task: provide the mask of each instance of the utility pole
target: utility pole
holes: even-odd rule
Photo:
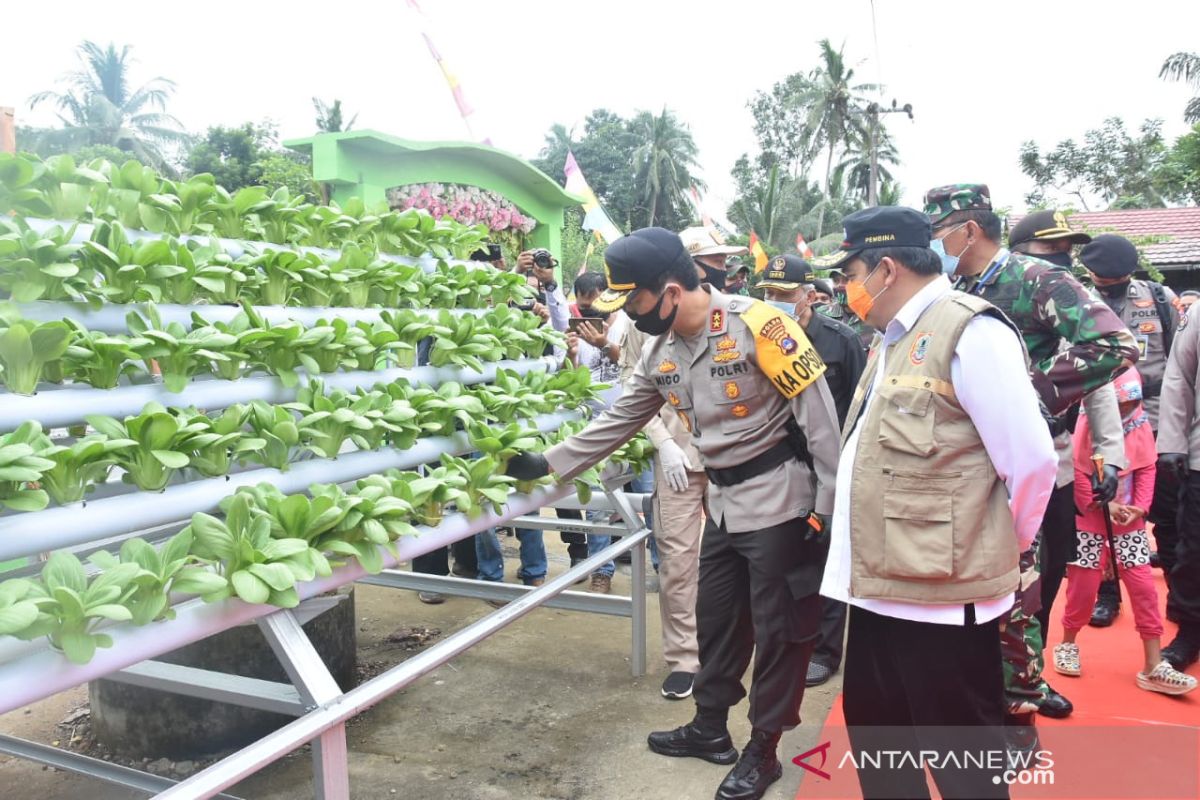
[[[16,153],[15,132],[15,110],[11,107],[0,107],[0,152],[9,153]]]
[[[911,121],[913,116],[911,103],[899,107],[897,101],[893,98],[891,108],[882,108],[878,103],[872,102],[866,107],[866,113],[869,119],[870,131],[870,170],[868,192],[868,206],[874,206],[878,204],[877,188],[878,184],[878,139],[879,115],[890,113],[906,113]]]

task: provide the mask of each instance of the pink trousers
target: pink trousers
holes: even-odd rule
[[[1118,572],[1129,602],[1132,606],[1136,629],[1143,640],[1160,638],[1164,630],[1150,564],[1139,564],[1135,566],[1122,566]],[[1089,568],[1073,563],[1068,566],[1067,602],[1062,621],[1065,630],[1078,631],[1087,625],[1091,617],[1105,566],[1110,558],[1106,547],[1100,553],[1100,568]]]

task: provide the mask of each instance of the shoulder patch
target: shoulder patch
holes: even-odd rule
[[[754,336],[758,365],[782,395],[789,399],[796,397],[826,371],[826,365],[798,323],[765,303],[754,301],[747,310],[740,315]]]
[[[711,311],[709,333],[718,333],[723,331],[725,327],[725,315],[723,309],[715,309]]]

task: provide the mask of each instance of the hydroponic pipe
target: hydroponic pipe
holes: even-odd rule
[[[73,687],[152,658],[278,610],[272,606],[247,604],[235,598],[208,604],[197,598],[175,607],[176,619],[138,627],[127,623],[104,629],[114,640],[113,647],[99,649],[87,665],[74,665],[62,655],[46,648],[0,665],[0,715]],[[418,537],[407,537],[398,542],[398,556],[394,557],[384,549],[384,568],[390,568],[526,513],[531,513],[575,491],[572,484],[534,491],[531,495],[513,495],[503,514],[487,513],[472,520],[461,514],[450,514],[435,528],[420,526]],[[366,573],[356,560],[334,570],[330,577],[299,584],[296,588],[301,599],[317,596],[364,577]]]
[[[163,384],[124,385],[111,389],[96,389],[83,384],[69,384],[29,396],[0,393],[0,431],[11,431],[27,420],[38,420],[45,428],[61,427],[83,422],[86,415],[99,414],[120,418],[140,413],[147,402],[156,402],[169,407],[194,407],[206,410],[218,410],[234,404],[260,400],[273,403],[288,402],[295,399],[298,388],[285,388],[276,376],[254,376],[231,381],[217,379],[192,381],[182,393],[169,392]],[[318,376],[328,388],[340,388],[348,391],[403,379],[415,384],[436,385],[449,381],[469,385],[494,381],[497,369],[507,369],[523,374],[537,370],[556,370],[559,363],[552,356],[534,359],[506,360],[484,364],[483,373],[460,367],[430,367],[400,368],[378,371],[354,371],[322,374]],[[301,384],[311,377],[301,373]]]
[[[124,228],[126,238],[132,242],[149,239],[157,240],[170,237],[183,242],[196,241],[204,245],[216,242],[231,258],[236,259],[245,254],[256,255],[265,251],[294,252],[305,254],[315,254],[327,260],[335,261],[341,258],[341,251],[327,248],[232,239],[199,235],[157,233],[136,229]],[[91,238],[94,228],[93,224],[22,217],[32,230],[43,234],[55,225],[69,230],[74,224],[75,230],[70,243],[83,243]],[[428,252],[417,258],[378,252],[377,257],[385,261],[419,266],[425,272],[433,272],[436,268],[437,260]],[[447,263],[453,265],[461,264],[475,268],[490,268],[490,266],[476,262],[447,259]]]
[[[38,322],[54,322],[69,318],[91,330],[109,333],[125,333],[129,329],[125,317],[131,310],[146,316],[148,304],[142,303],[122,304],[107,304],[95,309],[86,303],[64,302],[35,302],[15,305],[16,309],[23,318]],[[306,326],[312,326],[323,320],[342,319],[349,323],[379,321],[382,312],[390,309],[376,308],[255,306],[254,311],[272,325],[294,320]],[[178,323],[187,327],[191,327],[193,311],[209,323],[228,323],[243,310],[239,306],[225,305],[200,305],[156,304],[155,308],[164,324]],[[455,316],[466,314],[480,315],[487,313],[487,309],[445,309]],[[419,315],[436,318],[442,309],[420,308],[411,310]]]
[[[268,482],[286,493],[304,492],[312,483],[343,483],[390,469],[408,469],[438,461],[442,453],[459,454],[470,452],[472,447],[465,432],[449,437],[431,437],[420,439],[407,451],[388,448],[377,451],[360,451],[344,454],[336,458],[292,463],[287,472],[268,468],[170,486],[158,493],[137,492],[105,498],[84,504],[74,504],[0,518],[0,561],[61,549],[120,534],[187,519],[197,512],[211,512],[238,488]],[[575,412],[561,412],[536,418],[534,422],[540,431],[552,431],[580,415]]]

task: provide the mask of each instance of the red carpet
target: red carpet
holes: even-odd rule
[[[1076,711],[1066,720],[1037,719],[1042,743],[1054,761],[1053,769],[1037,777],[1025,777],[1054,785],[1012,785],[1012,798],[1200,798],[1200,689],[1180,698],[1139,690],[1133,678],[1142,665],[1142,644],[1135,630],[1130,606],[1126,603],[1113,627],[1101,629],[1087,627],[1078,637],[1084,676],[1073,678],[1056,674],[1050,662],[1050,648],[1062,640],[1061,615],[1066,589],[1065,581],[1051,621],[1045,678],[1073,702]],[[837,767],[849,750],[840,696],[832,707],[818,742],[831,744],[827,749],[806,754],[799,798],[839,798],[860,796],[852,765],[847,761],[843,770]],[[1165,610],[1166,587],[1160,572],[1156,571],[1160,605]],[[1170,642],[1177,626],[1165,621],[1164,645]],[[1187,672],[1200,678],[1200,665],[1193,665]],[[930,780],[931,796],[939,797]]]

